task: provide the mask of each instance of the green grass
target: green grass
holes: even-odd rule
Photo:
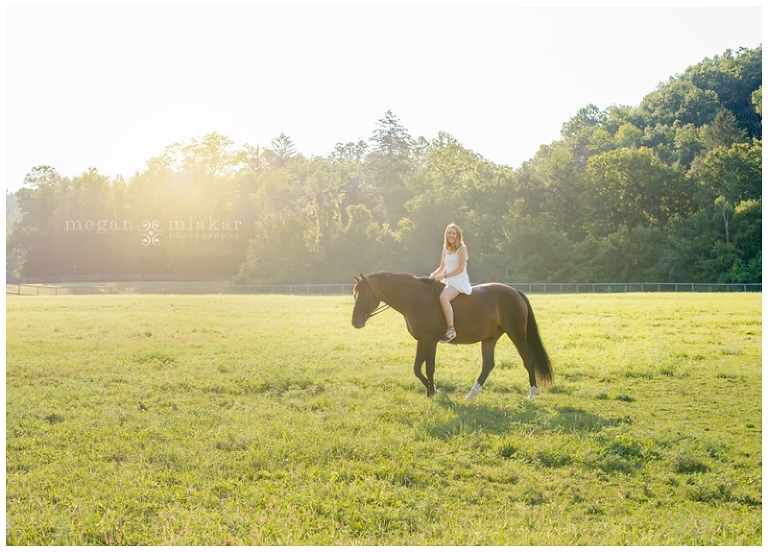
[[[533,402],[527,401],[527,376],[512,345],[505,338],[497,348],[497,367],[474,402],[463,399],[480,371],[480,346],[439,346],[436,379],[440,394],[431,400],[411,372],[415,345],[398,314],[389,310],[358,331],[351,327],[351,296],[6,296],[6,544],[11,545],[203,544],[344,545],[758,545],[762,543],[761,294],[531,295],[543,338],[554,363],[555,383]]]

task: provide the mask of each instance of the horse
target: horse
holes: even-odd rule
[[[461,294],[452,301],[457,337],[449,344],[464,344],[481,343],[482,359],[481,373],[466,398],[470,399],[479,394],[495,364],[494,358],[495,346],[500,337],[506,333],[515,346],[529,375],[530,390],[528,398],[533,400],[538,393],[537,383],[547,385],[553,381],[552,363],[544,347],[530,302],[524,293],[500,282],[474,285],[470,295]],[[377,272],[354,277],[352,325],[358,329],[363,328],[369,318],[390,307],[403,316],[409,333],[417,341],[416,354],[413,369],[415,375],[427,389],[427,397],[433,397],[437,391],[434,380],[436,349],[438,343],[447,330],[447,324],[438,298],[445,284],[429,278],[419,277],[406,273]],[[426,362],[426,378],[421,368]]]

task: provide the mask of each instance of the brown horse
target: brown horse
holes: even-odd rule
[[[467,344],[481,342],[483,363],[481,373],[467,397],[472,398],[478,394],[494,366],[494,354],[496,342],[505,332],[517,348],[529,375],[530,390],[529,398],[533,399],[538,392],[537,377],[541,384],[550,383],[553,378],[551,362],[543,345],[529,300],[522,292],[504,284],[491,283],[474,286],[470,295],[461,294],[452,301],[457,336],[451,344]],[[434,381],[435,361],[437,344],[448,328],[438,298],[445,284],[403,273],[377,272],[355,278],[352,324],[356,328],[364,327],[368,318],[390,307],[402,314],[409,332],[417,341],[414,374],[425,385],[429,398],[437,392]],[[426,362],[426,378],[422,372],[422,367]],[[387,306],[379,309],[382,302]]]

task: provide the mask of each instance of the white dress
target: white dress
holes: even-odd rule
[[[442,280],[445,284],[450,285],[462,293],[469,295],[473,291],[468,277],[467,268],[467,264],[466,262],[464,268],[461,273],[449,277]],[[445,262],[446,272],[452,272],[459,268],[459,251],[452,253],[446,251],[444,259]]]

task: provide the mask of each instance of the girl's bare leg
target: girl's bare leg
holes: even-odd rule
[[[439,298],[446,320],[449,330],[454,327],[454,314],[451,302],[460,292],[455,288],[449,285],[446,285]]]

